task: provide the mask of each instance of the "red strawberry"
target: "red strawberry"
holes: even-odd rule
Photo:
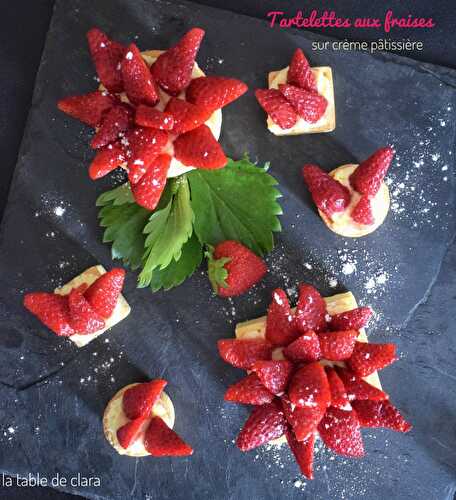
[[[73,289],[68,296],[68,302],[70,314],[70,323],[77,334],[91,334],[97,332],[105,327],[105,323],[102,317],[94,310],[81,292],[77,289]]]
[[[345,368],[337,367],[336,369],[339,376],[343,382],[346,390],[349,401],[358,400],[384,400],[388,399],[388,395],[386,393],[375,387]]]
[[[279,403],[275,401],[264,405],[255,407],[244,425],[237,438],[236,443],[238,447],[241,451],[249,451],[272,440],[280,437],[285,433],[286,427],[286,423],[282,409]]]
[[[261,360],[270,360],[271,358],[273,346],[269,342],[262,340],[223,339],[218,341],[218,347],[219,353],[223,360],[235,367],[247,370],[251,369],[255,362]]]
[[[326,410],[325,407],[316,406],[298,407],[299,406],[294,407],[287,398],[283,397],[282,400],[282,404],[285,416],[293,431],[294,435],[298,441],[303,441],[309,438],[310,435],[316,431],[318,424],[322,418]]]
[[[279,90],[285,98],[293,107],[299,116],[309,123],[316,123],[325,114],[328,104],[326,98],[316,93],[305,90],[292,85],[284,84],[279,84]]]
[[[330,403],[330,390],[328,380],[325,372],[323,366],[317,362],[313,362],[300,368],[294,375],[290,383],[288,391],[289,398],[291,403],[299,407],[308,407],[326,409]]]
[[[321,350],[321,355],[323,359],[334,361],[340,361],[348,359],[352,354],[356,340],[359,333],[357,330],[347,330],[341,331],[322,332],[318,334]]]
[[[227,159],[222,148],[213,135],[210,128],[203,124],[197,128],[183,134],[178,137],[173,144],[176,159],[180,161],[185,165],[205,169],[216,169],[224,167],[227,163]]]
[[[56,294],[41,292],[28,293],[24,297],[23,305],[45,325],[55,333],[60,336],[70,336],[76,333],[70,323],[68,300],[67,296],[61,296]]]
[[[229,104],[238,98],[246,92],[248,88],[242,81],[232,78],[217,76],[195,78],[192,80],[186,92],[186,99],[190,102],[194,104],[214,111],[223,107]]]
[[[334,213],[344,211],[349,205],[351,197],[348,189],[317,166],[308,164],[303,166],[302,173],[304,180],[311,194],[313,200],[318,209],[322,211],[326,216],[331,217]]]
[[[356,342],[355,345],[352,356],[347,361],[348,367],[356,374],[362,377],[365,377],[376,371],[384,368],[398,359],[395,354],[395,344],[377,344],[361,342]]]
[[[288,129],[294,126],[298,120],[298,116],[295,110],[278,89],[256,89],[255,95],[260,105],[269,116],[273,122],[283,129]]]
[[[128,172],[129,180],[132,184],[136,184],[141,178],[158,155],[162,152],[168,141],[168,135],[166,131],[142,127],[137,127],[127,132],[123,140],[124,145],[128,159]]]
[[[169,155],[163,154],[158,156],[153,160],[145,174],[141,178],[137,184],[131,186],[132,192],[136,202],[141,206],[149,210],[154,210],[158,204],[166,184],[167,176],[169,170],[171,159]]]
[[[193,449],[179,437],[176,432],[169,428],[165,422],[159,417],[153,417],[150,422],[145,435],[144,445],[146,449],[151,455],[156,457],[169,456],[188,456],[193,454]]]
[[[293,370],[293,364],[286,360],[273,360],[269,361],[258,361],[253,365],[252,369],[256,374],[261,382],[268,390],[274,394],[278,394],[284,392],[287,386]]]
[[[124,53],[125,49],[122,45],[109,39],[106,34],[96,28],[92,28],[87,34],[89,49],[99,78],[102,84],[107,88],[109,92],[116,93],[122,92],[123,88],[122,79],[120,68],[120,62]]]
[[[99,149],[96,154],[89,167],[89,175],[92,180],[98,179],[106,175],[123,163],[126,159],[123,149],[119,142],[114,142],[116,143],[109,144],[103,148]]]
[[[153,407],[158,400],[167,382],[162,379],[156,379],[148,382],[137,384],[124,391],[122,404],[125,415],[131,420],[149,416]]]
[[[326,446],[341,455],[351,457],[360,457],[364,456],[364,448],[358,418],[355,411],[345,411],[331,406],[326,412],[318,427],[319,432],[322,439]]]
[[[91,306],[98,314],[104,318],[109,318],[112,314],[117,304],[118,299],[123,287],[125,276],[125,270],[119,268],[115,268],[101,275],[85,292],[84,295]]]
[[[360,164],[350,177],[350,182],[354,189],[361,194],[371,197],[376,195],[386,174],[394,155],[394,151],[392,147],[389,146],[379,149],[366,160]]]
[[[309,479],[313,479],[313,462],[315,438],[315,434],[313,433],[304,441],[299,442],[295,437],[291,431],[287,431],[286,434],[288,444],[297,462],[302,473]]]
[[[177,95],[189,85],[195,60],[200,44],[205,33],[203,29],[193,28],[182,37],[180,41],[176,45],[160,55],[151,68],[154,77],[161,87],[168,93],[172,95]]]
[[[287,78],[287,83],[312,92],[317,92],[317,86],[315,77],[305,56],[301,48],[297,48],[294,53],[288,69]]]
[[[326,328],[326,304],[324,300],[316,289],[310,285],[305,284],[301,284],[299,288],[299,295],[294,318],[295,326],[300,332],[305,333],[309,330],[313,330],[318,333],[320,331]]]
[[[173,116],[174,122],[173,132],[177,134],[181,134],[194,129],[205,123],[209,118],[211,114],[211,111],[201,106],[197,106],[181,99],[172,97],[168,102],[166,106],[165,111]]]
[[[411,424],[407,422],[396,408],[388,401],[354,401],[353,406],[358,416],[361,427],[384,427],[399,432],[407,432],[412,428]]]
[[[135,123],[138,125],[151,128],[163,130],[172,130],[174,126],[174,119],[172,114],[170,113],[159,111],[160,110],[141,104],[136,108]]]
[[[132,110],[127,104],[118,104],[110,109],[106,114],[99,129],[91,140],[91,147],[95,149],[105,146],[112,142],[118,140],[120,135],[128,129],[131,123],[132,117]]]
[[[350,404],[348,396],[344,385],[341,379],[338,375],[334,368],[326,367],[326,371],[331,393],[331,405],[337,408],[345,410],[350,409]]]
[[[283,353],[286,358],[294,362],[310,362],[319,360],[321,357],[321,352],[319,339],[313,330],[309,330],[299,337],[284,349]]]
[[[251,373],[236,383],[230,386],[225,393],[224,397],[225,401],[235,402],[241,404],[262,405],[270,402],[274,399],[274,395],[263,385],[259,378],[255,373]]]
[[[371,225],[375,223],[374,217],[372,212],[372,208],[369,196],[365,195],[360,198],[360,199],[354,208],[351,213],[351,217],[356,223],[364,225]]]
[[[228,240],[218,244],[209,258],[208,267],[208,271],[209,279],[215,292],[222,297],[228,297],[240,295],[244,293],[263,278],[267,271],[267,267],[261,258],[260,258],[249,249],[237,241]]]
[[[367,325],[368,322],[372,315],[372,311],[370,307],[359,307],[352,310],[348,311],[332,316],[329,326],[334,330],[359,330]]]
[[[148,67],[143,59],[139,50],[135,44],[131,42],[122,60],[121,67],[122,77],[126,94],[130,102],[136,105],[143,103],[152,106],[158,102],[159,98],[159,94],[151,73]]]
[[[298,334],[293,322],[293,317],[287,295],[283,289],[275,289],[272,294],[272,301],[269,306],[268,310],[265,335],[266,339],[275,345],[282,346],[287,345],[295,339]]]
[[[115,98],[105,92],[96,91],[83,95],[72,96],[59,100],[57,106],[61,111],[78,120],[92,127],[96,127],[100,124],[105,113],[111,109],[116,102]]]
[[[117,430],[117,438],[121,446],[126,450],[138,437],[143,428],[144,424],[147,420],[147,417],[141,417],[136,419],[131,420],[122,426]]]

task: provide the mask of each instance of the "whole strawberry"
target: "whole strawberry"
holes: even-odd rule
[[[217,294],[223,297],[227,297],[241,295],[262,279],[267,271],[267,268],[263,260],[242,244],[233,240],[227,240],[217,245],[213,250],[208,253],[208,275],[214,290]]]
[[[386,174],[394,155],[394,151],[392,147],[388,146],[388,147],[381,148],[371,155],[368,159],[361,163],[355,171],[350,177],[350,182],[353,188],[360,193],[367,196],[372,197],[376,195]]]

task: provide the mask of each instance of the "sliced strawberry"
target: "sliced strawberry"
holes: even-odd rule
[[[97,332],[105,327],[105,323],[102,317],[94,310],[81,292],[77,289],[73,289],[68,296],[68,302],[70,314],[70,324],[78,334],[91,334]]]
[[[278,402],[274,401],[264,405],[255,407],[240,432],[237,438],[236,443],[238,447],[241,451],[249,451],[272,440],[280,437],[285,433],[286,427],[286,421],[281,406]]]
[[[170,456],[188,456],[193,454],[193,448],[184,442],[176,432],[168,427],[166,423],[159,417],[153,417],[150,422],[145,434],[144,445],[145,449],[153,456],[157,457]]]
[[[371,225],[375,222],[372,210],[371,202],[369,196],[363,195],[358,202],[354,208],[351,213],[351,217],[356,223],[364,225]]]
[[[262,405],[270,402],[274,399],[274,395],[266,388],[255,373],[251,373],[233,385],[229,386],[224,396],[225,401],[235,402],[241,404]]]
[[[269,342],[262,340],[223,339],[218,341],[218,347],[219,353],[223,360],[235,367],[248,370],[251,369],[256,361],[265,360],[270,360],[271,358],[273,347]]]
[[[256,89],[255,95],[260,105],[269,116],[273,122],[283,129],[288,129],[294,126],[298,119],[298,115],[293,107],[277,89]]]
[[[371,197],[375,196],[380,188],[394,155],[394,151],[392,147],[388,146],[377,150],[377,151],[366,160],[360,164],[350,177],[350,182],[353,188],[361,194]]]
[[[128,389],[124,392],[122,404],[125,415],[131,420],[137,419],[141,417],[149,417],[153,407],[158,400],[167,382],[162,379],[156,379],[148,382],[137,384]]]
[[[348,395],[343,382],[336,372],[334,368],[329,367],[325,367],[330,388],[331,396],[331,405],[344,410],[351,409]]]
[[[308,164],[303,166],[302,173],[304,180],[311,194],[313,200],[318,209],[322,211],[326,216],[330,217],[335,213],[344,211],[349,205],[351,197],[348,189],[317,166]]]
[[[359,330],[367,325],[368,322],[372,315],[372,309],[369,307],[359,307],[352,310],[348,311],[332,316],[329,326],[334,330]]]
[[[313,479],[313,459],[314,455],[315,433],[310,434],[306,440],[299,442],[295,437],[292,432],[288,430],[286,433],[287,442],[303,475],[309,479]]]
[[[208,255],[208,276],[215,293],[223,297],[237,296],[243,294],[262,279],[268,270],[263,260],[248,248],[236,241],[232,240],[226,240],[216,245],[214,251]]]
[[[269,361],[257,361],[252,367],[252,369],[256,374],[261,382],[268,390],[274,394],[279,394],[284,392],[287,386],[293,370],[293,364],[286,360],[273,360]]]
[[[109,92],[116,93],[122,92],[123,89],[122,78],[120,70],[120,62],[123,56],[125,49],[122,45],[109,39],[105,33],[96,28],[92,28],[87,34],[89,49],[99,78],[102,84],[107,88]]]
[[[312,92],[317,92],[317,86],[315,77],[311,68],[301,48],[297,48],[294,53],[288,69],[287,78],[287,83]]]
[[[319,339],[313,330],[309,330],[299,337],[284,349],[283,353],[286,358],[296,363],[299,362],[310,362],[319,360],[322,357],[321,352]]]
[[[330,403],[330,390],[328,380],[323,366],[317,362],[313,362],[300,368],[293,376],[290,383],[288,392],[289,398],[291,403],[299,407],[309,407],[326,409]]]
[[[141,432],[146,421],[147,421],[147,417],[141,417],[136,419],[131,420],[122,426],[117,430],[117,438],[120,445],[125,449],[126,449],[137,439]]]
[[[140,104],[136,109],[135,119],[135,123],[140,126],[163,130],[172,130],[174,126],[174,119],[171,113],[159,111],[159,110],[146,105]]]
[[[57,106],[61,111],[78,120],[92,127],[96,127],[99,126],[105,113],[111,109],[116,102],[116,99],[112,96],[105,92],[96,91],[83,95],[72,96],[59,100]]]
[[[295,326],[301,333],[305,333],[309,330],[313,330],[318,333],[326,328],[326,304],[324,300],[316,289],[310,285],[305,284],[301,284],[299,288],[299,295],[294,318]]]
[[[183,134],[178,137],[173,144],[176,159],[180,161],[185,165],[205,169],[216,169],[224,167],[227,163],[227,159],[222,148],[213,135],[209,127],[203,124],[197,128]]]
[[[114,106],[107,112],[102,122],[100,127],[92,139],[91,143],[91,147],[95,149],[103,147],[119,139],[120,135],[128,129],[132,120],[132,111],[131,107],[123,103]]]
[[[378,370],[382,369],[397,360],[394,344],[377,344],[361,342],[356,342],[355,345],[352,356],[347,361],[348,367],[356,374],[362,377],[365,377]]]
[[[294,435],[298,441],[303,441],[309,438],[309,436],[315,432],[319,423],[327,409],[325,407],[313,406],[300,407],[292,405],[286,397],[282,397],[282,405],[286,419],[292,428]]]
[[[283,289],[275,289],[272,294],[272,301],[269,306],[267,316],[265,338],[276,346],[283,346],[287,345],[295,339],[299,333],[294,326],[293,317],[287,295]]]
[[[122,60],[121,67],[122,77],[125,91],[130,102],[136,105],[140,104],[155,105],[159,100],[159,93],[154,81],[152,75],[141,54],[137,46],[132,42],[128,47]]]
[[[205,32],[201,29],[197,28],[193,28],[183,36],[177,44],[159,56],[151,68],[154,77],[160,86],[168,93],[172,95],[177,95],[189,85],[196,56]]]
[[[321,332],[318,334],[321,350],[321,355],[323,359],[334,361],[340,361],[348,359],[352,355],[355,343],[359,333],[357,330],[344,330],[342,331]]]
[[[168,173],[171,161],[171,157],[169,155],[163,154],[156,157],[149,166],[146,172],[136,184],[131,186],[131,188],[135,201],[141,206],[149,210],[154,210],[158,204],[166,184]]]
[[[89,167],[89,175],[92,180],[98,179],[106,175],[125,162],[126,158],[122,147],[118,141],[98,150]]]
[[[360,430],[360,425],[355,411],[345,411],[331,406],[326,412],[318,427],[319,432],[322,439],[326,446],[341,455],[351,457],[360,457],[364,456],[364,449],[362,437]]]
[[[354,401],[353,406],[358,416],[361,427],[381,427],[388,428],[394,431],[401,432],[407,432],[412,429],[412,425],[406,421],[397,409],[388,401]]]
[[[142,127],[136,127],[127,132],[122,142],[124,146],[128,160],[127,164],[129,180],[132,184],[136,184],[145,173],[158,155],[162,152],[168,141],[168,135],[166,131]]]
[[[98,314],[104,318],[109,318],[112,314],[117,304],[118,299],[123,287],[125,276],[125,270],[120,268],[115,268],[100,276],[85,292],[84,295],[92,307]]]
[[[358,400],[386,400],[389,396],[381,390],[375,387],[345,368],[337,367],[336,369],[339,376],[343,382],[346,390],[349,401]]]
[[[39,292],[25,294],[23,303],[26,308],[39,319],[42,323],[59,336],[70,336],[76,333],[70,323],[70,319],[68,303],[68,297],[50,293]]]
[[[199,107],[203,107],[214,111],[223,107],[229,104],[238,98],[246,92],[249,88],[242,81],[232,78],[217,76],[211,76],[207,77],[200,77],[192,80],[186,92],[186,99]]]
[[[310,92],[292,85],[284,84],[279,84],[279,90],[285,98],[293,107],[299,116],[309,123],[315,123],[322,118],[326,111],[328,104],[326,98],[314,92]]]
[[[177,134],[181,134],[194,129],[205,123],[211,115],[211,111],[204,107],[195,105],[191,103],[178,98],[172,97],[168,102],[166,106],[165,111],[173,116],[174,122],[173,132]]]

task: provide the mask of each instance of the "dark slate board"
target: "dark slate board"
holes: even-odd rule
[[[63,489],[95,498],[318,498],[451,498],[455,490],[455,432],[450,423],[455,412],[454,341],[445,333],[450,324],[440,297],[448,297],[454,310],[456,282],[448,274],[423,307],[412,313],[427,297],[454,232],[454,200],[455,72],[391,55],[310,51],[315,35],[270,30],[264,22],[192,4],[178,5],[166,2],[63,0],[57,2],[40,69],[31,111],[2,228],[0,245],[1,393],[3,399],[0,470],[14,474],[40,473],[50,478],[58,473],[69,479],[77,474],[101,477],[101,487],[68,486]],[[250,93],[224,111],[223,147],[234,158],[248,151],[252,158],[270,162],[283,191],[283,231],[269,260],[271,271],[264,283],[246,297],[230,302],[211,297],[208,281],[201,271],[175,291],[154,294],[135,288],[135,276],[130,272],[124,294],[134,310],[128,319],[81,351],[47,332],[20,306],[23,291],[52,288],[97,262],[112,266],[108,247],[103,245],[94,202],[98,194],[114,183],[113,179],[92,183],[85,172],[91,155],[87,146],[88,132],[55,110],[58,97],[93,89],[93,71],[84,41],[85,31],[96,24],[124,43],[136,36],[141,49],[168,47],[191,26],[199,25],[208,31],[198,60],[208,73],[232,75],[246,81],[251,89],[264,85],[267,71],[285,66],[295,46],[302,46],[314,65],[331,65],[335,76],[337,128],[332,134],[277,138],[265,131],[264,116]],[[394,332],[404,359],[384,372],[381,380],[416,427],[407,437],[382,431],[366,431],[367,459],[351,462],[320,449],[316,459],[316,481],[299,484],[297,470],[286,449],[239,454],[232,442],[248,410],[221,402],[225,387],[240,376],[217,357],[216,339],[233,335],[233,323],[264,313],[271,288],[285,285],[293,293],[297,281],[309,280],[327,294],[350,288],[363,303],[371,303],[379,314],[370,332],[379,340]],[[371,236],[354,241],[330,234],[317,217],[298,173],[302,163],[316,162],[330,169],[344,163],[356,162],[386,143],[393,143],[398,151],[391,173],[394,208],[383,226]],[[177,411],[176,429],[197,449],[193,458],[180,460],[129,459],[115,454],[103,437],[100,418],[111,395],[127,383],[159,376],[169,379],[169,392]],[[65,209],[61,216],[55,215],[56,206]],[[446,265],[454,270],[454,254]]]

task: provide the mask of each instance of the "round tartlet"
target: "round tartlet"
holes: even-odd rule
[[[126,386],[117,392],[109,402],[105,410],[103,418],[103,429],[106,439],[119,454],[135,457],[142,457],[150,455],[144,446],[143,440],[145,431],[148,425],[148,420],[145,421],[144,427],[138,439],[134,442],[126,449],[121,446],[117,438],[117,430],[130,421],[124,413],[122,405],[124,392],[128,389],[137,385],[137,382]],[[159,416],[172,430],[175,420],[175,413],[173,403],[166,393],[162,392],[159,399],[152,409],[150,416]]]

